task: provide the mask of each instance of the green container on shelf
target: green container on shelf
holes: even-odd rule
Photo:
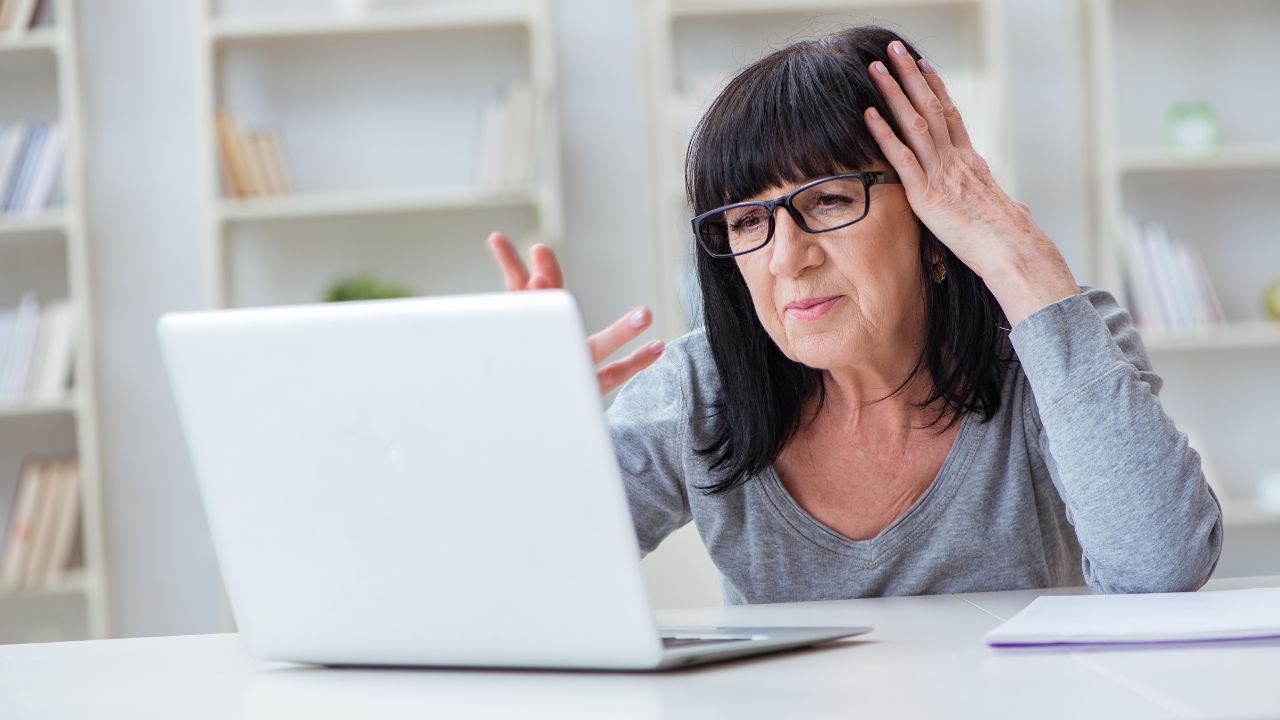
[[[1217,153],[1219,145],[1219,131],[1215,114],[1207,102],[1197,101],[1195,102],[1176,102],[1170,106],[1166,119],[1166,142],[1169,152],[1176,157],[1188,159],[1201,159],[1213,156]]]

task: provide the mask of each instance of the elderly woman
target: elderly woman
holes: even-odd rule
[[[1079,288],[1060,253],[1024,207],[1002,192],[973,145],[936,69],[903,39],[881,28],[860,27],[784,48],[747,67],[729,83],[702,120],[690,145],[686,173],[706,325],[666,346],[655,342],[600,370],[602,391],[651,364],[623,387],[607,414],[641,547],[650,552],[670,533],[692,519],[720,573],[727,603],[752,603],[1029,588],[1086,583],[1100,593],[1198,589],[1213,572],[1222,545],[1221,513],[1194,452],[1159,405],[1160,384],[1128,315],[1107,292]],[[559,286],[561,278],[548,249],[534,248],[532,278],[504,238],[490,238],[512,289]],[[642,330],[649,317],[643,309],[590,339],[597,362]]]

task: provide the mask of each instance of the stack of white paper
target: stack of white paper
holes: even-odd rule
[[[1058,596],[1039,597],[1022,611],[987,635],[986,644],[994,646],[1176,642],[1280,637],[1280,587],[1240,590],[1122,595]]]

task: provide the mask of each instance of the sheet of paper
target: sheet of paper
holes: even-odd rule
[[[1039,597],[1019,613],[988,634],[985,639],[990,646],[1177,642],[1271,637],[1280,637],[1280,587],[1238,590],[1120,595],[1053,596]]]

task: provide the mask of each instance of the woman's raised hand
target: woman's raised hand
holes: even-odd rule
[[[900,138],[874,107],[868,107],[863,115],[883,154],[900,176],[908,201],[916,215],[958,258],[983,278],[1013,324],[1038,308],[1078,292],[1078,287],[1059,250],[1032,219],[1028,207],[1011,199],[996,183],[985,160],[975,151],[960,114],[935,68],[926,60],[915,61],[900,41],[893,41],[887,49],[892,70],[880,61],[872,62],[869,73],[900,127]]]
[[[593,362],[597,364],[597,377],[601,394],[606,394],[626,381],[659,358],[664,350],[663,341],[655,341],[645,344],[624,358],[601,366],[603,361],[648,328],[652,321],[652,316],[648,309],[642,306],[632,310],[605,329],[588,337],[588,344]],[[535,244],[530,251],[532,274],[505,235],[495,232],[488,237],[488,245],[503,273],[507,290],[514,291],[563,288],[562,274],[553,251],[544,244]]]

